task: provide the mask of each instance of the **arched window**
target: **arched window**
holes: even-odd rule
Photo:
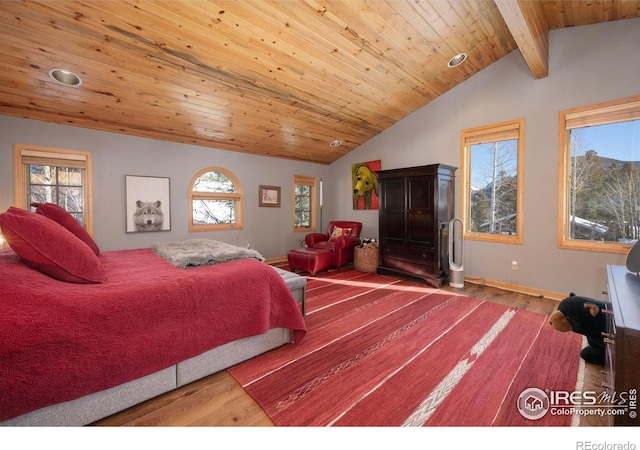
[[[243,196],[242,187],[239,180],[232,172],[220,167],[208,167],[198,172],[191,180],[188,196],[190,206],[189,215],[189,231],[205,231],[239,229],[243,229]]]

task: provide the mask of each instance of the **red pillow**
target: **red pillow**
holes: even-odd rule
[[[97,255],[99,254],[99,249],[97,245],[88,233],[76,219],[68,212],[63,208],[55,204],[49,203],[31,203],[32,206],[36,208],[36,213],[44,216],[56,222],[71,232],[83,242],[88,245],[91,250]]]
[[[69,231],[57,223],[43,216],[13,207],[5,213],[0,214],[0,227],[5,238],[15,253],[30,267],[58,280],[76,283],[101,283],[105,281],[104,270],[100,261],[90,248]]]

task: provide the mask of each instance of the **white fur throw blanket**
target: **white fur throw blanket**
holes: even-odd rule
[[[264,262],[264,257],[257,250],[248,249],[209,239],[191,239],[183,241],[155,243],[152,247],[154,253],[163,258],[175,266],[181,268],[186,268],[221,263],[241,259],[253,258]]]

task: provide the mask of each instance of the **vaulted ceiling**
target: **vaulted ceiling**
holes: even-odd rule
[[[534,79],[548,76],[549,30],[640,16],[640,1],[452,0],[359,0],[183,1],[51,0],[47,1],[0,1],[0,114],[261,155],[329,164],[514,50],[521,53]],[[73,88],[56,82],[48,75],[51,69],[63,69],[80,76],[81,84]],[[466,53],[467,61],[451,69],[446,63],[458,53]]]

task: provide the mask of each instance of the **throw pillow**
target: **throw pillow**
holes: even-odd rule
[[[101,283],[105,281],[104,269],[99,259],[88,246],[69,231],[49,218],[27,211],[11,207],[7,212],[0,214],[0,228],[6,240],[15,253],[30,267],[58,280],[76,283]]]
[[[36,208],[36,213],[44,216],[56,222],[71,232],[83,242],[97,255],[99,254],[99,248],[95,242],[89,234],[73,216],[63,208],[55,204],[49,203],[33,203],[30,205]]]
[[[335,226],[333,230],[331,235],[329,239],[329,241],[335,241],[338,237],[342,236],[346,236],[350,235],[352,229],[350,228],[343,228]]]

